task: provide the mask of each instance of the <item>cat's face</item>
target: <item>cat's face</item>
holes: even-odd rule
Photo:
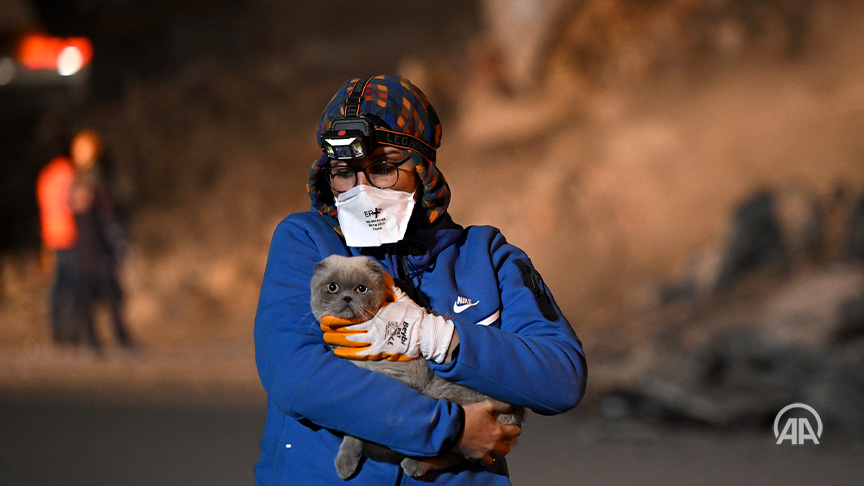
[[[311,283],[311,305],[313,313],[318,320],[325,315],[348,319],[369,320],[385,302],[387,287],[385,283],[386,272],[377,262],[365,257],[347,257],[332,255],[317,263]]]

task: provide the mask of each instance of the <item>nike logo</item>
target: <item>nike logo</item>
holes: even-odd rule
[[[464,297],[458,296],[453,306],[453,312],[458,314],[468,309],[469,308],[479,304],[479,301],[474,303],[471,299]]]

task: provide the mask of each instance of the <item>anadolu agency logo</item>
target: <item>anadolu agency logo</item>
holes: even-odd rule
[[[823,431],[823,425],[819,414],[811,407],[803,403],[793,403],[783,408],[776,416],[774,422],[774,434],[778,445],[782,443],[786,440],[790,440],[793,445],[802,445],[809,440],[818,445]],[[780,427],[781,420],[786,413],[794,409],[802,409],[809,413],[816,421],[816,427],[815,431],[809,418],[792,416],[788,417],[785,422],[781,432]]]

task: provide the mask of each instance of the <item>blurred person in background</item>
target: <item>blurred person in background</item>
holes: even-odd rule
[[[76,169],[67,155],[56,155],[40,172],[37,179],[37,200],[40,212],[40,231],[42,242],[42,269],[53,276],[49,296],[49,318],[54,342],[61,345],[77,343],[79,338],[79,326],[78,321],[81,311],[82,301],[78,266],[75,250],[78,235],[74,214],[69,205],[70,190]],[[64,144],[64,152],[68,151],[68,144]]]
[[[103,149],[101,137],[94,130],[83,130],[74,137],[71,144],[71,156],[75,169],[69,192],[69,205],[73,212],[78,235],[75,251],[81,290],[81,322],[87,343],[96,350],[102,349],[95,325],[95,307],[101,301],[107,306],[118,343],[125,348],[133,348],[133,342],[126,326],[122,310],[123,294],[118,272],[126,253],[126,239],[117,216],[115,204],[101,168]]]
[[[426,397],[398,380],[353,365],[348,359],[393,360],[426,358],[435,374],[505,402],[548,415],[565,412],[581,401],[586,385],[586,363],[580,342],[525,253],[507,242],[496,228],[485,226],[463,228],[452,221],[448,212],[450,190],[434,161],[442,133],[437,114],[422,92],[406,79],[392,75],[346,81],[326,107],[319,123],[318,141],[323,153],[314,163],[307,184],[312,210],[287,216],[275,229],[264,275],[255,324],[256,359],[260,378],[268,397],[268,414],[255,473],[257,485],[310,484],[348,484],[338,477],[334,462],[345,434],[382,445],[407,456],[433,457],[451,450],[468,460],[458,465],[413,479],[396,464],[366,459],[349,483],[361,485],[413,484],[510,485],[505,456],[521,432],[520,426],[497,423],[492,401],[461,405]],[[317,262],[332,254],[369,257],[381,263],[410,298],[387,304],[369,322],[336,324],[324,316],[319,326],[310,308],[310,282]],[[405,340],[388,341],[386,329],[390,320],[403,323]],[[353,343],[347,354],[337,356],[327,343]]]

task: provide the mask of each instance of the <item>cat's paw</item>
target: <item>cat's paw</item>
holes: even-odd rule
[[[335,466],[338,474],[341,479],[346,480],[355,475],[358,470],[362,457],[362,441],[349,436],[345,436],[341,445],[335,461]]]
[[[419,459],[407,457],[402,460],[400,465],[405,473],[414,478],[418,478],[428,473],[428,472],[447,468],[460,463],[464,460],[459,456],[451,452],[445,452],[440,455],[435,457]]]
[[[401,461],[400,465],[405,473],[411,477],[418,478],[424,475],[431,470],[436,468],[430,462],[406,457],[406,458]]]
[[[341,479],[346,480],[353,476],[356,473],[359,461],[352,458],[347,458],[340,454],[337,457],[335,463],[337,473]]]

